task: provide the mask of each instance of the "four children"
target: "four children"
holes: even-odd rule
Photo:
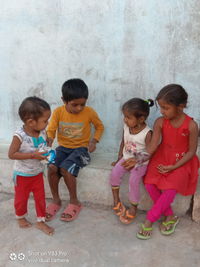
[[[198,138],[198,127],[195,121],[183,112],[187,102],[187,93],[181,85],[171,84],[162,89],[157,96],[156,100],[163,116],[157,119],[152,132],[145,122],[149,114],[149,109],[154,103],[150,99],[146,101],[138,98],[131,99],[123,105],[122,110],[124,117],[124,130],[117,161],[113,163],[113,168],[111,173],[110,182],[112,189],[114,204],[113,210],[123,224],[130,224],[135,218],[140,197],[139,186],[143,176],[146,189],[155,204],[148,213],[145,221],[137,235],[139,239],[150,239],[152,231],[152,224],[162,216],[166,216],[160,226],[161,233],[166,236],[173,233],[179,221],[178,217],[174,215],[170,205],[173,201],[177,193],[184,195],[194,194],[197,184],[199,163],[196,153]],[[48,234],[52,235],[55,230],[44,223],[53,219],[61,207],[61,201],[58,190],[59,180],[63,178],[69,192],[70,201],[62,214],[60,220],[69,222],[76,219],[82,207],[77,195],[76,180],[80,169],[87,165],[91,159],[89,153],[94,151],[102,135],[104,127],[96,112],[90,107],[86,106],[88,95],[88,86],[80,79],[71,79],[62,84],[62,98],[64,105],[55,109],[48,125],[51,113],[49,105],[43,100],[36,97],[25,98],[19,109],[19,115],[24,124],[20,129],[15,132],[9,151],[9,158],[15,160],[14,169],[15,193],[15,212],[20,227],[30,227],[31,223],[25,218],[27,211],[27,203],[30,191],[34,195],[37,217],[36,227]],[[53,199],[45,210],[45,199],[43,179],[43,165],[40,161],[46,159],[45,152],[39,152],[40,147],[51,146],[56,136],[58,144],[56,150],[56,157],[55,162],[48,165],[48,179]],[[122,177],[128,170],[130,172],[129,185],[129,200],[132,205],[127,210],[119,198],[119,189]],[[94,133],[91,132],[91,124],[95,127]],[[45,130],[48,123],[47,136]]]

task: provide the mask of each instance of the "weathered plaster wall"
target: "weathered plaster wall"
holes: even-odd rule
[[[28,0],[0,0],[0,115],[0,142],[9,143],[16,127],[21,124],[17,114],[18,107],[24,97],[34,95],[45,98],[51,105],[52,109],[61,104],[60,97],[60,89],[63,82],[68,78],[79,77],[85,80],[90,89],[90,96],[88,104],[93,106],[98,112],[106,127],[105,134],[98,151],[112,152],[118,149],[118,145],[121,135],[121,119],[120,106],[125,100],[136,96],[144,98],[150,97],[154,98],[161,87],[172,82],[180,83],[187,89],[189,96],[188,113],[194,117],[200,119],[199,101],[200,97],[199,83],[200,77],[200,2],[196,0],[100,0],[90,0],[86,1],[80,0]],[[155,108],[151,110],[150,123],[160,114]]]

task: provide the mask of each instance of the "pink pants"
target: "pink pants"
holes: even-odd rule
[[[139,202],[140,198],[140,183],[142,179],[146,172],[147,166],[148,165],[145,165],[134,168],[130,170],[129,187],[129,198],[130,202],[136,204]],[[128,172],[127,171],[123,166],[120,165],[124,162],[124,159],[122,159],[113,167],[110,178],[110,182],[111,186],[120,186],[122,179],[123,175]]]
[[[170,206],[174,199],[177,193],[177,191],[173,189],[170,189],[162,191],[157,188],[156,185],[152,184],[145,184],[145,187],[154,203],[151,209],[148,211],[147,216],[147,220],[154,222],[158,220],[162,215],[167,216],[173,215],[173,212]]]

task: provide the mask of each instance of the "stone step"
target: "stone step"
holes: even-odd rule
[[[86,167],[81,170],[77,179],[78,196],[81,201],[86,203],[88,202],[93,204],[111,206],[112,204],[112,195],[109,183],[109,177],[111,169],[111,162],[116,159],[116,155],[110,154],[97,154],[92,154],[92,159],[90,164]],[[13,193],[12,171],[13,167],[13,161],[7,158],[7,152],[8,146],[5,145],[0,147],[0,167],[1,171],[0,192]],[[192,199],[192,196],[184,197],[178,194],[172,206],[174,210],[177,215],[183,215],[187,212],[190,207]],[[139,209],[144,210],[148,210],[152,204],[151,200],[146,192],[143,184],[141,184],[141,200],[139,205]],[[128,200],[128,175],[126,175],[123,180],[120,190],[121,200],[127,205],[129,205]],[[68,200],[69,198],[68,192],[66,186],[62,178],[59,187],[60,195],[63,200]],[[45,185],[46,197],[50,199],[51,195],[46,174],[46,169],[45,172]],[[194,206],[196,209],[200,208],[199,200]],[[198,190],[197,194],[196,199],[200,196],[200,192]],[[198,218],[193,216],[193,219]]]

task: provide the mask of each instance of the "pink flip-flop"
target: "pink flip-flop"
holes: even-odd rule
[[[63,212],[60,218],[60,220],[68,222],[75,220],[79,214],[83,206],[81,204],[80,206],[72,204],[68,204],[66,208]],[[70,217],[65,218],[67,217],[62,217],[62,215],[69,215],[72,217],[68,218]]]
[[[61,206],[54,203],[51,203],[47,206],[46,211],[46,221],[50,221],[53,220],[58,211],[60,210]],[[50,215],[52,216],[49,218],[47,218],[48,213]]]

